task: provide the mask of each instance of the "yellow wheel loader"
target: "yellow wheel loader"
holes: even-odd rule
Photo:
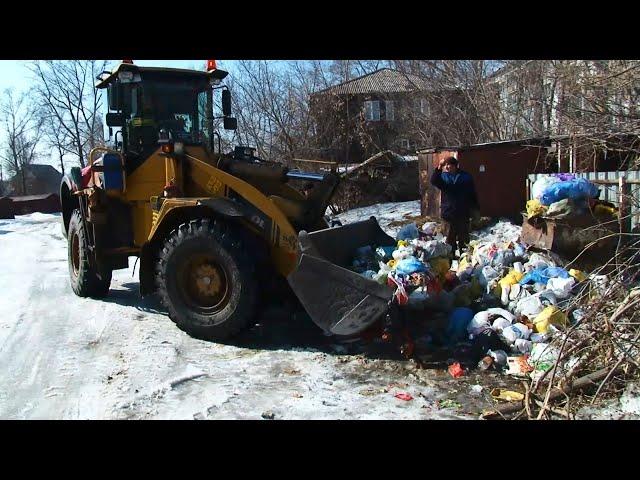
[[[222,341],[253,324],[261,295],[280,281],[297,297],[313,321],[326,332],[342,336],[359,335],[386,314],[393,290],[348,270],[355,249],[367,245],[393,245],[395,241],[381,230],[376,219],[330,228],[323,215],[340,180],[335,171],[319,174],[291,171],[281,164],[258,159],[252,148],[236,147],[229,153],[222,153],[216,125],[221,119],[225,129],[236,129],[237,121],[231,115],[230,91],[221,81],[228,75],[210,62],[206,71],[143,67],[124,61],[114,71],[101,73],[95,88],[107,90],[109,112],[106,116],[111,146],[92,149],[85,169],[75,168],[61,183],[62,223],[68,243],[69,272],[73,291],[81,297],[102,297],[108,294],[113,270],[128,268],[129,256],[139,256],[140,295],[158,294],[171,319],[191,336]],[[292,179],[316,182],[307,196],[291,186]],[[222,116],[214,116],[215,91],[221,90]]]

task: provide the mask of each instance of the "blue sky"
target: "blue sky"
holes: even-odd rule
[[[16,94],[28,90],[33,83],[32,75],[27,66],[33,60],[0,60],[0,97],[7,88],[13,88]],[[154,66],[174,68],[179,68],[203,70],[206,66],[206,60],[139,60],[133,59],[135,64],[143,66]],[[235,67],[233,60],[217,60],[217,67],[221,69],[226,70],[233,74]],[[38,159],[38,163],[49,163],[60,169],[57,159],[49,159],[44,155]],[[121,60],[110,60],[106,69],[114,68]],[[0,131],[0,148],[2,148],[4,141],[4,134]]]
[[[31,74],[26,67],[31,60],[0,60],[0,93],[9,88],[14,88],[17,92],[27,90],[32,83]],[[204,69],[207,60],[134,60],[134,63],[143,66],[160,66],[176,68],[200,69]],[[217,60],[217,68],[229,70],[231,73],[234,69],[234,60]],[[120,60],[110,60],[109,68],[115,66]]]

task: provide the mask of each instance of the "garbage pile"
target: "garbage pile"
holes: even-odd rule
[[[598,218],[607,218],[616,214],[617,210],[612,203],[598,199],[600,192],[596,185],[583,178],[570,174],[562,173],[541,177],[533,184],[531,192],[533,198],[527,202],[526,208],[529,219],[540,217],[559,219],[582,216],[591,213]]]
[[[482,370],[493,369],[510,374],[522,376],[540,375],[553,365],[554,352],[548,343],[579,317],[579,309],[568,316],[564,313],[569,302],[588,276],[576,269],[564,270],[550,255],[532,252],[519,238],[520,227],[503,221],[486,231],[480,233],[455,260],[451,248],[436,230],[437,224],[429,221],[420,230],[414,222],[402,228],[396,237],[397,245],[388,247],[367,246],[357,250],[352,265],[353,270],[374,281],[394,287],[396,303],[404,308],[425,313],[418,317],[428,321],[431,313],[444,311],[448,316],[448,327],[444,333],[444,343],[472,360],[471,367],[476,366]],[[456,377],[463,374],[463,369],[456,369]]]

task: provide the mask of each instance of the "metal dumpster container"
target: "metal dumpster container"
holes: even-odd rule
[[[541,216],[530,218],[523,212],[523,219],[521,240],[530,245],[542,249],[549,250],[566,258],[573,258],[582,253],[585,260],[601,260],[609,258],[614,254],[619,238],[615,234],[619,232],[617,220],[605,222],[589,214],[559,219]]]

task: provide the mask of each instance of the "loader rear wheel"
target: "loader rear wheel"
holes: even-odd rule
[[[67,238],[68,242],[68,259],[71,285],[75,294],[81,297],[89,297],[100,298],[104,297],[108,294],[112,276],[111,269],[104,272],[98,272],[96,268],[90,263],[88,244],[82,224],[83,221],[80,212],[76,209],[72,214],[70,219]]]
[[[240,232],[228,225],[208,219],[199,219],[183,224],[169,235],[162,248],[156,268],[156,285],[161,301],[168,311],[171,319],[183,330],[193,337],[217,341],[224,340],[238,333],[254,320],[257,292],[254,263],[248,254]]]

